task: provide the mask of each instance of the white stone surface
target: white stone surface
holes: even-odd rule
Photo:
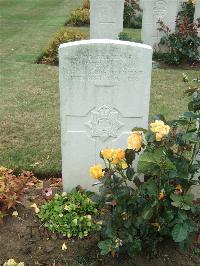
[[[200,0],[197,0],[196,2],[195,9],[194,20],[195,22],[197,18],[200,18]],[[198,30],[198,34],[200,37],[200,27]]]
[[[139,0],[139,5],[142,10],[143,8],[143,4],[145,0]]]
[[[200,199],[200,185],[196,185],[192,186],[190,193],[191,192],[193,195],[194,193],[195,200],[198,199]],[[200,164],[200,149],[196,157],[196,163]],[[194,178],[194,179],[198,180],[200,177],[200,167],[196,174]]]
[[[118,37],[119,33],[123,31],[123,18],[124,4],[124,0],[90,0],[90,39],[118,39]]]
[[[150,46],[136,43],[116,40],[90,40],[88,41],[79,41],[60,45],[59,51],[59,68],[61,116],[62,161],[62,167],[64,190],[69,192],[74,186],[80,185],[88,189],[92,189],[92,184],[94,181],[89,175],[89,167],[97,163],[103,163],[99,157],[99,153],[102,149],[107,147],[120,148],[126,148],[128,135],[133,127],[147,127],[148,123],[152,60],[152,50]]]
[[[177,14],[179,10],[179,4],[180,6],[179,0],[144,0],[143,3],[143,16],[142,27],[142,31],[141,35],[143,43],[148,44],[152,46],[159,43],[160,39],[163,35],[163,33],[159,31],[158,30],[159,25],[158,23],[159,19],[163,21],[165,25],[169,27],[172,32],[175,30],[175,22]]]

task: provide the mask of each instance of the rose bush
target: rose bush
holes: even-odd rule
[[[161,21],[158,22],[160,26],[158,30],[164,33],[164,35],[161,39],[157,51],[154,52],[154,58],[162,61],[169,64],[177,65],[181,63],[198,63],[199,59],[199,53],[198,49],[200,45],[200,38],[198,35],[198,30],[200,26],[200,17],[194,22],[195,1],[191,0],[187,0],[189,1],[182,3],[182,10],[178,14],[176,20],[176,25],[175,32],[171,32],[168,26]],[[166,47],[163,52],[163,46]]]
[[[99,155],[103,159],[105,166],[99,165],[91,167],[90,174],[93,178],[99,180],[94,184],[99,185],[99,202],[103,212],[102,239],[99,245],[102,255],[110,253],[114,256],[118,252],[126,252],[131,256],[139,251],[148,249],[151,252],[156,253],[158,249],[159,243],[169,238],[180,245],[181,249],[187,247],[191,242],[192,237],[198,229],[199,225],[199,221],[197,218],[200,213],[200,207],[194,204],[194,195],[190,192],[193,185],[199,185],[199,173],[200,163],[197,158],[200,144],[200,128],[199,124],[200,114],[200,79],[193,80],[186,92],[190,97],[190,101],[188,105],[188,111],[181,115],[179,118],[172,121],[166,121],[163,116],[157,116],[154,121],[150,124],[149,130],[138,128],[134,128],[132,134],[128,137],[127,149],[104,149]],[[184,81],[188,83],[188,77],[184,75]],[[133,160],[138,159],[137,167]]]

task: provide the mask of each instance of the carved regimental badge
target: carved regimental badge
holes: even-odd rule
[[[119,121],[119,112],[115,109],[112,108],[105,105],[102,106],[96,110],[92,110],[90,113],[92,119],[85,124],[90,128],[91,136],[94,137],[100,137],[105,141],[107,138],[112,137],[117,137],[117,133],[119,129],[123,126],[123,123]]]

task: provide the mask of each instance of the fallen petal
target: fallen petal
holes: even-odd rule
[[[63,243],[62,248],[63,251],[67,250],[67,247],[65,243]]]
[[[18,212],[17,211],[13,211],[12,216],[17,217],[18,216]]]
[[[39,213],[40,211],[41,210],[37,207],[36,203],[33,204],[29,207],[34,208],[35,213]]]

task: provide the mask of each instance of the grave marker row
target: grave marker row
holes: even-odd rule
[[[181,8],[182,3],[187,0],[140,0],[140,5],[143,9],[142,30],[141,35],[143,43],[153,46],[159,43],[160,40],[164,33],[158,30],[159,26],[158,20],[163,21],[165,25],[167,25],[172,32],[175,30],[176,22],[176,17]],[[123,20],[124,0],[91,0],[90,9],[90,39],[118,39],[119,33],[123,31]],[[197,0],[196,2],[195,17],[194,15],[195,21],[200,15],[200,0]]]

